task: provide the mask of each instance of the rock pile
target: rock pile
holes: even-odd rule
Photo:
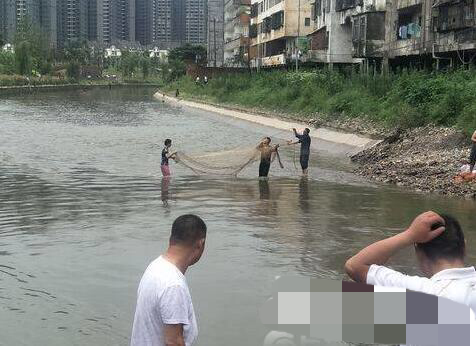
[[[468,159],[470,151],[470,141],[464,134],[453,128],[444,128],[428,126],[406,131],[397,131],[388,137],[378,145],[353,156],[352,160],[361,166],[356,170],[357,174],[382,182],[395,184],[399,186],[406,186],[418,191],[463,196],[469,198],[476,198],[476,182],[456,182],[454,179],[463,163]]]

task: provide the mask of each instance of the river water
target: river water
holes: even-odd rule
[[[200,328],[199,346],[260,345],[268,330],[259,323],[259,307],[268,295],[276,275],[292,275],[344,279],[343,265],[346,259],[368,243],[402,230],[417,213],[429,209],[444,211],[459,216],[467,235],[469,264],[476,261],[475,203],[468,201],[416,194],[400,189],[369,183],[351,174],[352,167],[345,155],[350,149],[314,141],[310,179],[301,179],[293,163],[294,152],[288,148],[283,151],[285,170],[273,166],[268,183],[256,180],[257,166],[250,167],[237,178],[199,177],[182,167],[172,164],[173,178],[168,182],[161,178],[159,166],[161,143],[169,136],[180,149],[196,152],[222,150],[255,143],[265,134],[280,142],[290,138],[288,133],[190,109],[185,109],[155,101],[152,89],[124,89],[58,92],[3,98],[0,104],[0,345],[127,345],[130,333],[138,282],[147,264],[165,249],[171,224],[182,213],[196,213],[205,219],[209,228],[206,252],[202,260],[187,273]],[[392,262],[395,267],[415,274],[415,263],[409,251],[398,255]]]

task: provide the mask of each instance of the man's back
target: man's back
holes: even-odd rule
[[[470,307],[476,312],[476,272],[474,267],[445,269],[437,273],[430,278],[426,278],[417,276],[409,276],[399,272],[383,266],[372,265],[367,274],[367,284],[381,286],[405,288],[410,290],[434,295],[446,298],[459,303],[464,304]]]
[[[196,321],[191,298],[184,275],[171,263],[161,256],[149,265],[144,274],[139,285],[136,310],[135,314],[131,340],[131,345],[137,346],[148,345],[161,346],[165,344],[164,324],[169,324],[174,325],[179,324],[183,324],[184,336],[185,342],[187,346],[192,344],[198,333]]]

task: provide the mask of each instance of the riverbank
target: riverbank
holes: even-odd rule
[[[476,198],[476,182],[458,183],[453,179],[457,174],[464,161],[469,157],[470,145],[468,137],[459,129],[446,127],[426,126],[413,129],[392,130],[368,121],[362,121],[357,118],[319,119],[307,119],[293,115],[245,108],[237,106],[225,105],[194,99],[190,100],[174,98],[159,92],[154,95],[159,100],[177,105],[192,107],[234,117],[272,127],[284,129],[295,127],[312,126],[311,134],[316,138],[322,139],[330,142],[353,145],[356,149],[350,159],[359,166],[353,171],[359,175],[378,182],[392,184],[419,192],[426,193],[434,193],[469,198]]]
[[[302,128],[307,126],[314,127],[310,134],[312,138],[332,143],[345,145],[353,148],[349,152],[356,153],[369,148],[379,143],[381,139],[372,138],[349,132],[338,131],[334,128],[318,126],[315,121],[306,122],[302,119],[292,118],[292,117],[262,112],[258,113],[238,107],[226,105],[220,105],[202,101],[192,101],[180,98],[178,99],[158,91],[154,96],[159,100],[173,105],[190,107],[231,117],[286,131],[288,131],[292,128]]]
[[[410,188],[416,191],[472,198],[476,198],[476,181],[470,182],[458,182],[454,178],[458,173],[460,168],[470,156],[470,142],[468,137],[455,128],[446,128],[431,126],[427,126],[419,128],[397,132],[377,145],[352,156],[351,160],[359,165],[355,173],[379,182],[395,184],[399,186]]]

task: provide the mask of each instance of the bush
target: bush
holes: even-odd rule
[[[66,73],[67,77],[73,80],[78,80],[80,76],[80,67],[79,63],[75,62],[69,62],[66,69]]]
[[[430,124],[449,126],[457,126],[468,133],[472,133],[476,127],[476,71],[463,70],[441,73],[431,73],[416,71],[406,71],[385,76],[377,75],[366,75],[355,73],[351,70],[344,73],[324,70],[298,72],[271,71],[258,74],[239,73],[212,78],[207,86],[197,86],[191,78],[177,76],[174,82],[167,85],[170,90],[180,89],[183,95],[217,102],[241,105],[247,107],[257,107],[269,110],[298,114],[302,117],[309,117],[318,112],[328,117],[341,115],[356,117],[368,117],[388,127],[410,128]]]

